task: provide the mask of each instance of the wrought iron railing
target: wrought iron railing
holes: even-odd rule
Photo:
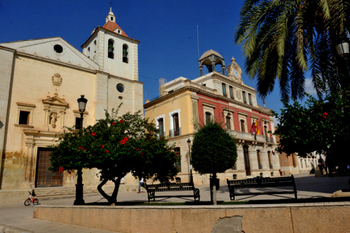
[[[181,128],[179,128],[181,127],[169,130],[169,136],[172,137],[181,135]]]

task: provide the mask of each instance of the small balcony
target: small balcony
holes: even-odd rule
[[[239,131],[231,130],[230,133],[230,135],[237,139],[248,141],[256,141],[262,143],[266,142],[269,143],[273,144],[274,142],[273,137],[267,137],[263,135],[256,135],[249,133]]]
[[[180,127],[176,129],[173,129],[169,130],[169,136],[172,137],[178,136],[181,135],[181,128]]]

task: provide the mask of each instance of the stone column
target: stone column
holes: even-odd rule
[[[222,74],[225,75],[225,65],[220,66],[222,67]]]
[[[213,61],[211,62],[212,66],[212,70],[214,73],[215,69],[215,61]]]
[[[199,67],[200,72],[200,76],[203,76],[203,66],[201,64]]]

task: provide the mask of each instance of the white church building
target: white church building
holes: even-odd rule
[[[65,131],[65,126],[72,127],[80,122],[80,115],[77,100],[82,94],[88,100],[83,122],[85,126],[94,124],[97,119],[105,118],[105,110],[116,108],[123,103],[119,113],[136,112],[143,109],[143,83],[138,80],[138,40],[129,37],[116,22],[116,18],[111,9],[107,16],[104,26],[95,28],[87,40],[82,46],[83,53],[60,37],[0,43],[0,169],[0,190],[29,189],[40,187],[74,187],[76,182],[76,175],[67,171],[54,173],[48,170],[50,163],[49,158],[50,150],[49,146],[55,143],[56,136]],[[99,181],[96,177],[97,170],[88,170],[83,170],[83,181],[85,186],[96,186]],[[129,176],[125,179],[125,184],[137,182],[133,177]]]

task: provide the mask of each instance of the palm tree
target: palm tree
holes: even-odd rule
[[[329,89],[334,92],[345,86],[342,82],[342,75],[338,75],[337,58],[335,47],[340,38],[344,38],[349,35],[350,27],[350,0],[246,0],[241,12],[241,20],[235,34],[235,42],[243,45],[243,49],[246,62],[245,67],[248,74],[251,78],[257,78],[257,89],[260,96],[264,97],[273,91],[276,78],[279,80],[282,99],[288,100],[291,95],[295,99],[304,97],[304,73],[311,68],[313,83],[319,97]]]

